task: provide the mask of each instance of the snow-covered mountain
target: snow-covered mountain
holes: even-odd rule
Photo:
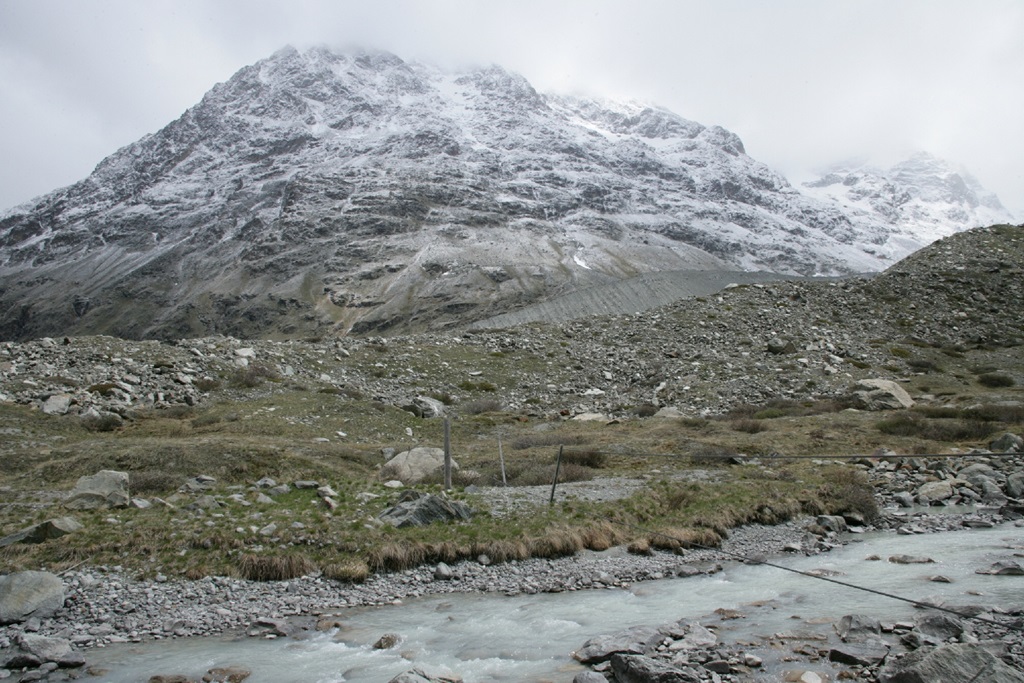
[[[855,221],[876,220],[893,223],[916,244],[924,245],[959,231],[974,227],[1012,221],[1013,217],[1002,205],[997,196],[989,192],[970,174],[925,152],[920,152],[888,169],[882,169],[859,163],[834,165],[819,179],[803,184],[805,192],[819,199],[839,203]]]
[[[450,73],[380,52],[341,54],[320,48],[301,52],[288,48],[235,74],[168,126],[105,158],[88,178],[0,215],[0,338],[100,332],[135,338],[191,336],[220,332],[240,336],[305,336],[333,333],[438,329],[479,320],[574,290],[657,271],[763,270],[794,274],[835,274],[880,270],[925,242],[899,212],[889,215],[807,196],[769,168],[746,155],[740,138],[720,127],[699,125],[658,107],[538,94],[524,78],[497,67]]]

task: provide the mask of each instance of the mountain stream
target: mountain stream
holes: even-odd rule
[[[145,681],[154,674],[183,674],[199,680],[209,668],[236,665],[252,671],[247,683],[298,683],[383,682],[414,667],[457,673],[468,683],[491,681],[569,681],[583,668],[570,657],[589,638],[635,625],[659,625],[687,618],[702,622],[718,608],[741,610],[746,617],[717,623],[719,642],[755,641],[826,618],[838,619],[847,614],[865,614],[887,621],[912,620],[919,610],[907,603],[763,565],[730,563],[720,573],[639,583],[625,588],[508,597],[500,594],[452,594],[419,598],[394,606],[348,609],[338,614],[344,629],[311,635],[308,639],[233,637],[183,639],[112,645],[87,653],[92,667],[106,670],[101,679],[113,683]],[[998,560],[1011,558],[1024,543],[1024,528],[1006,525],[990,528],[910,536],[874,532],[852,537],[849,545],[818,556],[787,556],[775,562],[800,571],[825,571],[839,580],[917,600],[944,599],[948,604],[1006,606],[1024,602],[1024,577],[975,574]],[[935,564],[894,564],[886,558],[902,554],[934,558]],[[393,649],[373,649],[372,644],[385,633],[397,633],[402,641]],[[935,574],[949,578],[951,584],[928,581]],[[758,675],[773,676],[767,667]]]

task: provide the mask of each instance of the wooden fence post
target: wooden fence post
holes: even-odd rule
[[[549,505],[553,505],[554,502],[555,492],[558,480],[560,470],[560,466],[564,445],[560,445],[560,446],[556,462],[556,468],[549,501]]]
[[[507,483],[503,453],[501,436],[499,434],[498,439],[499,456],[501,471],[503,486],[507,487]]]
[[[446,491],[450,491],[452,487],[452,466],[450,436],[450,420],[445,417],[444,426],[444,486]]]

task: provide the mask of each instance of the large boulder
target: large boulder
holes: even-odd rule
[[[573,653],[574,658],[584,664],[594,664],[606,661],[616,653],[633,654],[644,654],[658,642],[663,636],[657,628],[646,626],[635,626],[616,633],[597,636],[586,641],[580,649]]]
[[[381,472],[381,477],[386,480],[397,479],[408,485],[418,483],[433,473],[444,470],[444,450],[440,448],[424,447],[417,447],[398,454],[386,463]],[[452,471],[459,469],[457,464],[452,458]]]
[[[67,508],[75,510],[89,510],[104,507],[128,507],[130,500],[128,487],[129,477],[126,472],[103,470],[92,476],[84,476],[79,479],[74,490],[70,493],[64,504]]]
[[[879,683],[934,683],[938,681],[984,681],[988,683],[1024,683],[1024,673],[1009,666],[993,654],[982,644],[949,644],[934,648],[921,648],[899,659],[890,660],[878,675]]]
[[[65,599],[63,583],[59,577],[49,572],[33,571],[26,571],[0,576],[0,624],[20,623],[32,617],[49,617],[62,607]]]
[[[471,509],[463,503],[456,501],[450,501],[440,497],[408,490],[403,493],[397,505],[385,511],[379,515],[379,519],[396,527],[422,526],[437,522],[444,522],[471,519]]]
[[[927,482],[920,487],[917,492],[917,499],[920,504],[925,505],[930,505],[951,498],[954,494],[954,489],[951,481],[946,480],[941,481]]]
[[[860,381],[853,387],[850,397],[857,408],[873,411],[906,409],[912,407],[915,403],[908,393],[899,385],[891,380],[877,379],[865,379]]]

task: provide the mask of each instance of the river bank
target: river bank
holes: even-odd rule
[[[90,650],[118,644],[228,634],[258,638],[302,638],[344,627],[349,608],[398,604],[424,596],[463,593],[495,594],[513,596],[605,589],[621,590],[633,584],[678,576],[708,576],[737,561],[738,556],[754,559],[794,554],[809,557],[857,540],[858,534],[808,534],[809,519],[773,526],[748,526],[734,530],[721,548],[635,556],[618,547],[604,552],[584,552],[568,558],[489,564],[486,558],[445,567],[437,566],[373,576],[363,584],[341,584],[313,575],[286,582],[259,583],[224,577],[212,577],[192,582],[164,579],[136,581],[116,567],[73,570],[62,575],[66,590],[65,606],[53,617],[0,628],[0,648],[11,653],[26,633],[64,639],[83,652],[88,663]],[[1005,521],[996,510],[982,510],[964,514],[887,514],[879,524],[897,534],[914,535],[974,527],[983,528]],[[25,671],[18,680],[66,681],[76,675],[76,670],[43,671],[37,668]],[[1019,656],[1020,640],[1015,637],[1010,645]]]

